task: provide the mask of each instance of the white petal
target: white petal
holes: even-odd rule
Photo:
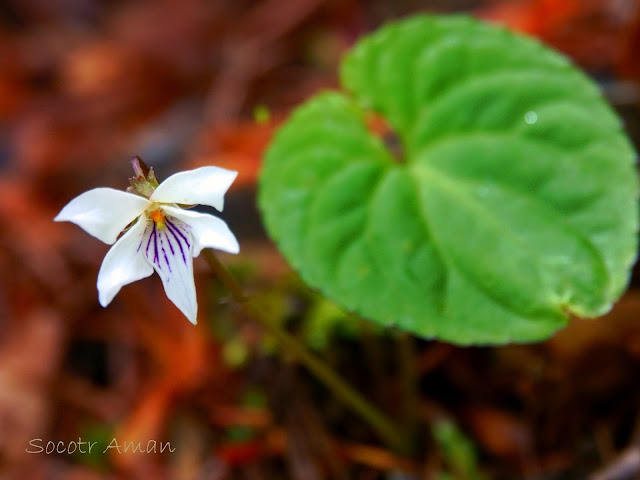
[[[189,226],[177,219],[165,219],[165,226],[159,230],[154,222],[151,228],[148,228],[143,240],[141,250],[146,259],[159,275],[163,283],[167,296],[194,325],[197,315],[197,303],[193,273],[193,240]]]
[[[171,217],[179,219],[190,227],[194,242],[193,253],[193,257],[197,257],[203,248],[211,247],[231,253],[239,253],[239,245],[236,238],[224,221],[212,215],[197,212],[168,206],[162,206],[163,210]]]
[[[54,221],[68,221],[76,224],[95,237],[108,244],[113,244],[122,230],[151,204],[147,199],[130,193],[109,188],[96,188],[82,194],[70,201],[55,218]]]
[[[168,203],[174,203],[190,205],[201,204],[211,206],[222,212],[224,204],[224,196],[230,186],[237,176],[238,172],[212,166],[209,166],[183,172],[172,175],[159,185],[150,198],[153,202]]]
[[[97,285],[100,303],[104,308],[108,305],[123,286],[149,276],[153,273],[153,269],[142,254],[142,244],[146,228],[151,231],[151,225],[149,225],[147,219],[143,216],[116,242],[106,254],[98,274]]]

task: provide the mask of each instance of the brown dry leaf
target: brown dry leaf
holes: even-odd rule
[[[129,80],[135,78],[137,67],[135,58],[125,44],[123,45],[105,40],[84,43],[66,54],[61,67],[61,85],[65,92],[74,97],[92,98],[109,93],[117,83],[122,94],[122,86],[127,84]]]
[[[497,456],[514,460],[521,460],[530,455],[533,445],[532,433],[529,427],[520,420],[507,412],[488,406],[472,406],[467,410],[465,415],[475,439],[487,450]]]
[[[524,0],[519,2],[502,1],[477,10],[478,15],[482,18],[504,24],[513,29],[532,34],[559,49],[589,68],[609,68],[617,61],[617,52],[623,40],[621,33],[632,17],[635,6],[633,1],[625,0],[618,2],[612,2],[608,0]]]
[[[116,429],[114,436],[121,445],[125,442],[141,442],[144,447],[149,440],[161,441],[166,421],[171,413],[171,406],[174,394],[174,386],[170,380],[162,379],[150,385],[143,391],[137,404],[122,425]],[[129,451],[121,454],[115,450],[111,450],[113,460],[121,469],[131,470],[139,459],[140,454]]]
[[[254,122],[246,122],[235,125],[220,125],[204,129],[199,136],[199,146],[200,156],[188,163],[187,168],[194,168],[206,165],[214,165],[238,171],[238,176],[231,189],[239,189],[245,187],[252,187],[256,184],[259,171],[261,167],[262,156],[280,122],[280,118],[271,121],[265,125],[261,125]]]
[[[181,82],[197,82],[198,86],[208,84],[209,77],[217,66],[212,55],[220,45],[219,37],[228,29],[236,27],[240,22],[233,22],[239,6],[226,2],[213,2],[206,0],[181,0],[178,7],[173,1],[162,1],[127,3],[115,12],[109,23],[111,34],[142,58],[157,64],[163,65],[163,69],[178,76]]]
[[[622,76],[640,81],[640,63],[638,60],[638,52],[640,52],[640,4],[636,8],[635,17],[625,30],[623,35],[624,39],[622,47],[618,51],[618,58],[617,67]]]
[[[3,200],[0,204],[0,221],[4,227],[0,234],[0,242],[7,252],[11,252],[11,260],[18,263],[50,290],[55,292],[65,287],[71,280],[71,274],[60,252],[66,241],[63,231],[52,221],[55,214],[48,206],[43,205],[35,196],[30,185],[19,177],[0,179],[0,188]]]
[[[343,456],[349,460],[358,464],[364,465],[383,472],[388,472],[398,470],[409,472],[417,472],[419,468],[418,464],[409,459],[398,456],[387,450],[373,446],[361,444],[354,444],[342,443],[337,447]]]
[[[205,117],[213,124],[223,124],[229,121],[237,121],[248,91],[257,77],[285,61],[287,45],[282,38],[300,25],[323,4],[325,0],[300,0],[294,3],[289,3],[285,9],[279,0],[268,0],[254,4],[248,12],[244,12],[244,20],[221,41],[221,61],[223,68],[213,82],[205,106]]]
[[[262,408],[250,407],[246,407],[234,405],[216,405],[213,406],[210,418],[214,425],[222,427],[237,426],[247,426],[262,429],[268,428],[272,423],[272,417],[270,412]]]
[[[165,431],[167,422],[173,414],[173,408],[175,400],[190,393],[202,384],[205,380],[218,377],[221,383],[225,370],[220,369],[213,376],[209,371],[221,363],[211,356],[208,347],[210,340],[203,325],[195,327],[188,322],[180,312],[171,305],[162,291],[153,302],[152,308],[137,295],[138,291],[130,290],[125,298],[126,304],[138,320],[137,325],[140,331],[141,342],[151,355],[156,369],[147,381],[147,385],[138,397],[137,404],[117,430],[116,438],[124,439],[161,439]],[[114,460],[123,470],[134,471],[140,466],[135,463],[138,457],[133,455],[114,455]]]
[[[0,31],[0,72],[3,72],[0,76],[0,120],[8,120],[17,112],[22,108],[29,95],[29,90],[26,83],[27,73],[24,63],[18,53],[18,45],[14,38]]]
[[[0,346],[0,433],[0,454],[10,463],[23,463],[31,461],[31,456],[25,453],[31,439],[46,438],[51,410],[48,392],[53,386],[52,380],[54,379],[62,359],[63,343],[65,339],[64,324],[59,312],[49,309],[44,308],[35,310],[20,320],[20,324],[13,323],[8,335]]]
[[[580,358],[584,353],[595,347],[606,345],[626,350],[635,356],[640,358],[640,325],[638,321],[640,317],[640,293],[632,290],[616,303],[609,313],[597,319],[572,319],[568,326],[559,332],[546,343],[550,351],[556,358],[556,362],[570,363]]]

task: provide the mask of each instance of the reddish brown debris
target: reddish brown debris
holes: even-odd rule
[[[275,130],[293,106],[319,90],[336,87],[340,55],[361,34],[390,19],[419,11],[458,8],[532,34],[572,56],[575,61],[631,93],[639,91],[640,10],[635,1],[569,0],[386,2],[380,0],[332,2],[168,0],[133,2],[9,0],[0,5],[0,395],[0,478],[97,480],[102,479],[389,478],[399,470],[418,478],[436,478],[448,465],[430,430],[438,418],[451,418],[477,448],[480,468],[488,478],[585,478],[592,472],[619,472],[633,461],[640,436],[640,294],[635,286],[603,319],[576,320],[546,343],[495,348],[461,348],[416,339],[400,356],[398,338],[366,329],[361,337],[336,339],[322,354],[343,376],[404,425],[415,438],[414,452],[393,453],[304,371],[274,353],[272,342],[234,305],[198,259],[195,264],[201,314],[198,327],[191,326],[169,302],[156,276],[123,288],[107,310],[99,306],[94,282],[107,247],[72,225],[52,222],[59,209],[77,194],[97,186],[126,189],[130,157],[137,154],[154,167],[160,180],[180,169],[215,164],[241,172],[227,203],[227,210],[242,212],[231,224],[260,224],[252,203],[262,155]],[[313,298],[266,239],[248,228],[240,258],[224,257],[245,286],[297,332]],[[170,442],[177,452],[163,455],[116,454],[79,455],[26,453],[31,439],[71,442],[81,437],[107,445],[111,439]],[[625,95],[628,131],[640,133],[639,95]],[[269,110],[270,118],[260,124],[252,118],[257,105]],[[369,126],[383,138],[390,130],[375,116]],[[233,367],[229,365],[229,344],[240,348]]]

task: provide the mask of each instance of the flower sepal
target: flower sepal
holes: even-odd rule
[[[129,181],[131,186],[127,188],[127,192],[140,195],[148,199],[159,185],[152,167],[148,167],[137,155],[131,158],[131,163],[134,170],[135,176],[130,178]]]
[[[149,276],[155,271],[161,279],[167,296],[191,323],[197,323],[197,303],[193,273],[193,259],[199,255],[203,248],[214,248],[231,253],[239,253],[239,244],[225,221],[213,215],[184,209],[180,206],[207,205],[222,211],[224,204],[224,196],[238,172],[212,166],[207,166],[174,174],[159,184],[153,171],[137,156],[131,160],[135,175],[127,192],[106,188],[95,188],[80,195],[66,205],[53,220],[73,222],[95,237],[112,246],[106,255],[98,275],[97,286],[101,305],[106,307],[123,286]]]

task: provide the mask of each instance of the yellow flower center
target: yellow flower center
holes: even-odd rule
[[[155,223],[157,228],[161,229],[165,227],[165,216],[164,211],[160,208],[158,208],[148,213],[150,217]]]

